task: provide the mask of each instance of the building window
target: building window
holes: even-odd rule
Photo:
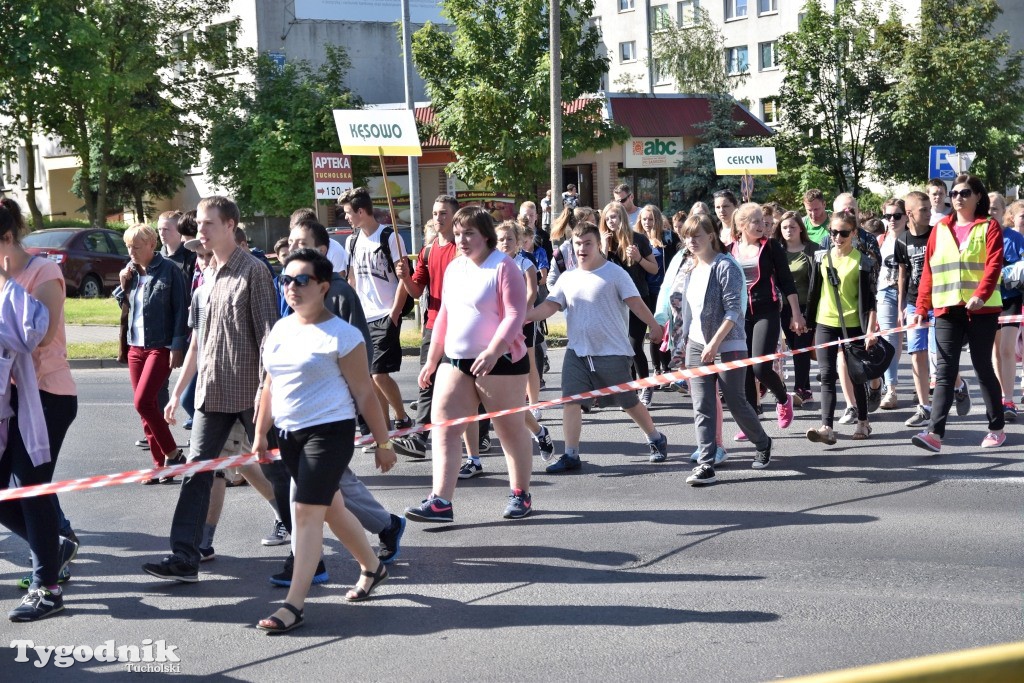
[[[619,0],[619,12],[634,10],[635,8],[635,0]]]
[[[671,81],[671,74],[666,66],[665,62],[654,58],[652,66],[652,71],[655,85],[669,84]]]
[[[771,41],[759,43],[760,69],[762,71],[778,68],[777,41]]]
[[[768,98],[763,100],[762,101],[762,108],[761,117],[764,122],[768,124],[775,124],[779,122],[779,114],[778,101],[774,98]]]
[[[758,11],[759,15],[768,14],[773,14],[778,12],[778,0],[758,0]]]
[[[630,41],[628,42],[619,43],[619,49],[620,61],[624,63],[636,61],[636,41]]]
[[[693,26],[697,19],[697,12],[699,8],[699,0],[683,0],[677,3],[677,16],[678,26],[685,27]]]
[[[652,32],[670,29],[673,25],[668,4],[659,5],[651,6],[650,23],[650,28]]]
[[[725,0],[725,20],[730,20],[744,18],[747,16],[747,0]]]
[[[725,53],[725,60],[727,71],[730,75],[734,75],[746,73],[749,69],[748,52],[747,46],[738,46],[740,47],[726,48]]]
[[[237,41],[238,25],[236,21],[211,25],[206,30],[206,39],[211,45],[219,47],[222,52],[216,52],[210,62],[215,69],[223,71],[237,68]]]

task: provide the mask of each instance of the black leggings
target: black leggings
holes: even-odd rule
[[[646,324],[638,318],[630,310],[628,321],[628,332],[630,344],[634,352],[633,365],[634,376],[638,378],[645,378],[650,374],[648,361],[645,348],[645,335],[647,328]]]
[[[652,341],[649,344],[650,357],[655,373],[667,372],[669,368],[669,364],[671,360],[671,353],[661,351],[661,343],[656,343]],[[653,314],[657,304],[658,293],[656,292],[649,297],[645,298],[645,302]]]
[[[932,404],[930,431],[942,438],[945,432],[946,420],[953,401],[954,384],[958,374],[963,343],[967,341],[970,355],[981,389],[990,431],[998,431],[1004,428],[1004,413],[1001,402],[1001,389],[992,364],[991,355],[994,346],[999,314],[981,314],[969,315],[964,306],[947,308],[947,313],[935,319],[935,338],[938,351],[936,361],[936,384]]]
[[[9,420],[8,446],[0,461],[0,489],[15,488],[51,482],[59,453],[66,434],[77,414],[77,397],[39,391],[50,447],[50,462],[37,466],[33,464],[21,437],[17,414]],[[34,576],[40,585],[47,587],[57,585],[59,566],[59,518],[53,494],[0,502],[0,523],[29,544],[35,564]],[[17,413],[17,388],[10,386],[12,393],[11,402]]]
[[[820,396],[822,424],[831,428],[834,423],[834,415],[836,403],[836,383],[838,379],[837,360],[839,349],[838,344],[817,350],[817,357],[821,380]],[[823,325],[819,323],[816,328],[814,344],[819,345],[844,338],[841,328],[835,328]],[[858,420],[868,420],[866,385],[854,383],[854,394]],[[846,327],[850,337],[862,336],[863,332],[860,327]]]
[[[748,356],[752,358],[763,355],[776,353],[781,326],[780,314],[777,308],[767,308],[748,314],[745,322]],[[786,386],[782,379],[775,371],[771,362],[765,362],[748,367],[746,375],[746,397],[751,406],[756,408],[758,399],[755,378],[772,393],[778,403],[784,403],[787,399]]]
[[[787,306],[782,315],[782,328],[788,348],[793,351],[806,348],[813,344],[814,336],[813,327],[803,334],[798,335],[791,330],[789,326],[792,320],[791,312]],[[810,390],[811,353],[799,353],[792,356],[794,371],[794,389]]]

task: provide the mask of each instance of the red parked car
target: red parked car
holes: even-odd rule
[[[90,299],[110,294],[119,283],[118,274],[130,260],[122,234],[112,230],[91,228],[55,228],[31,232],[21,241],[27,252],[50,259],[60,265],[65,278],[68,295],[79,295]]]

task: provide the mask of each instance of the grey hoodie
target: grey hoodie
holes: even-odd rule
[[[745,290],[746,284],[742,269],[734,259],[719,253],[711,263],[712,272],[704,298],[704,306],[700,316],[700,325],[705,339],[711,339],[716,333],[724,320],[731,320],[734,324],[719,348],[719,352],[747,351],[744,323]],[[689,329],[692,318],[692,313],[685,295],[690,279],[691,269],[685,264],[679,271],[671,290],[683,293],[681,310],[674,312],[672,324],[679,323],[684,339]]]

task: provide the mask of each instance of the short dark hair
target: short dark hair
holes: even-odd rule
[[[567,191],[576,191],[576,185],[572,183],[568,183],[566,187]]]
[[[601,240],[601,236],[599,227],[591,222],[581,222],[574,226],[572,230],[572,237],[581,239],[590,234],[594,235],[600,245]]]
[[[274,247],[274,254],[278,253],[282,249],[288,249],[289,242],[288,237],[282,237],[275,242]]]
[[[4,197],[0,199],[0,237],[12,232],[15,243],[20,242],[21,237],[25,232],[26,227],[20,206],[14,199]]]
[[[957,177],[953,183],[954,187],[960,184],[967,184],[972,191],[979,195],[980,198],[975,210],[975,218],[982,218],[988,216],[991,202],[988,196],[988,192],[980,178],[969,174],[962,174]]]
[[[799,227],[801,244],[811,244],[810,238],[807,232],[806,227],[800,215],[795,211],[785,211],[778,219],[778,228],[774,237],[780,244],[786,245],[786,239],[783,237],[781,229],[783,224],[787,221],[794,221]]]
[[[198,235],[198,227],[196,219],[197,211],[194,209],[184,213],[178,221],[176,228],[181,237],[194,238]]]
[[[435,198],[434,203],[442,203],[447,205],[454,211],[458,211],[460,207],[458,200],[453,196],[445,194],[441,194]]]
[[[217,210],[222,221],[232,220],[236,227],[240,222],[240,213],[237,204],[233,201],[226,197],[220,196],[212,196],[201,199],[196,209],[208,209],[213,208]]]
[[[467,225],[475,228],[485,237],[487,245],[492,250],[496,248],[497,244],[497,238],[493,216],[481,207],[473,206],[468,206],[462,208],[457,211],[453,218],[453,225]]]
[[[344,193],[339,200],[340,206],[350,205],[353,211],[361,210],[369,215],[373,216],[373,201],[368,189],[364,187],[359,187],[348,190]]]
[[[248,238],[245,230],[241,227],[236,225],[234,232],[234,238],[237,245],[240,245],[245,242],[248,242]]]
[[[300,222],[306,220],[318,220],[315,209],[307,207],[303,207],[292,212],[289,219],[289,230],[295,227]]]
[[[326,227],[315,220],[305,219],[297,222],[292,229],[299,228],[307,230],[310,234],[316,247],[328,247],[330,239]]]
[[[946,185],[944,181],[938,178],[932,178],[927,183],[926,187],[938,187],[944,190],[944,191],[948,191]]]
[[[808,189],[804,194],[802,199],[803,203],[809,203],[816,200],[824,202],[824,195],[820,189]]]
[[[719,190],[713,193],[713,199],[724,198],[728,200],[733,206],[740,206],[735,195],[733,192],[727,189],[722,189],[724,190]]]
[[[309,248],[302,248],[292,252],[285,258],[284,263],[285,268],[290,263],[294,261],[299,261],[312,264],[314,279],[320,282],[331,282],[333,275],[333,267],[330,261],[316,250]]]
[[[613,193],[626,193],[627,195],[632,194],[632,191],[630,185],[626,183],[621,183],[613,188]]]

